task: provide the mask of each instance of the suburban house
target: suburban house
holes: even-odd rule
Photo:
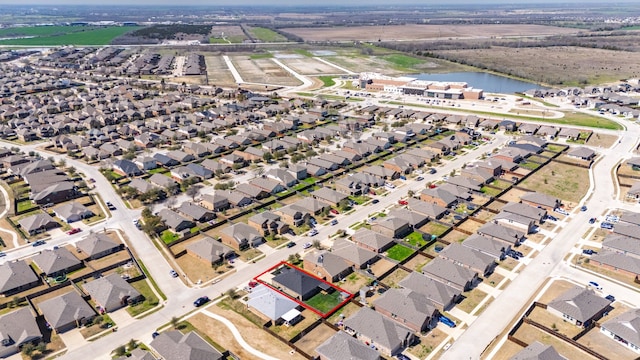
[[[269,179],[277,181],[284,186],[288,188],[296,185],[299,181],[292,173],[284,169],[277,168],[275,169],[271,169],[264,174]]]
[[[5,358],[20,352],[22,345],[30,343],[34,344],[42,339],[42,335],[33,313],[30,307],[25,307],[18,310],[12,311],[0,317],[0,358]]]
[[[450,192],[439,187],[431,189],[425,189],[420,192],[420,200],[432,204],[440,206],[445,208],[449,208],[455,206],[458,202],[458,197]]]
[[[320,355],[320,360],[342,360],[346,359],[369,360],[380,360],[381,358],[377,351],[359,341],[352,336],[343,331],[339,331],[330,337],[323,343],[316,348],[316,352]]]
[[[369,346],[375,346],[381,354],[388,356],[393,356],[399,353],[406,347],[411,345],[415,339],[413,331],[407,327],[375,311],[368,307],[361,307],[355,314],[344,320],[344,331],[351,335],[355,335],[356,338]]]
[[[450,309],[462,299],[461,291],[454,287],[428,277],[418,272],[411,272],[410,274],[399,282],[399,285],[416,293],[420,294],[430,301],[440,311],[446,311]]]
[[[389,215],[390,218],[404,219],[409,223],[409,227],[412,228],[417,229],[428,223],[429,219],[428,215],[421,214],[421,213],[401,208],[390,210]],[[420,201],[415,199],[414,199],[416,201]]]
[[[452,287],[453,287],[462,292],[470,290],[474,286],[478,279],[478,273],[465,267],[454,264],[453,262],[439,257],[437,257],[423,267],[422,272],[425,275]]]
[[[196,359],[219,360],[226,358],[217,350],[193,331],[184,334],[177,330],[172,330],[163,332],[152,340],[149,345],[164,359],[179,360],[192,360]]]
[[[633,238],[628,236],[615,234],[608,234],[604,239],[602,245],[602,249],[612,251],[632,257],[640,259],[640,239]]]
[[[636,353],[640,354],[640,309],[631,309],[601,324],[600,328],[600,332]]]
[[[253,227],[263,236],[270,235],[283,234],[289,232],[289,225],[281,220],[281,217],[275,213],[271,211],[264,211],[250,217],[247,221],[248,225]]]
[[[124,159],[117,159],[112,164],[112,168],[114,172],[120,175],[132,178],[133,177],[140,176],[145,173],[132,161]]]
[[[462,242],[462,245],[474,250],[476,250],[493,257],[495,259],[501,260],[505,258],[508,251],[511,250],[511,246],[501,241],[486,237],[477,234],[473,234]]]
[[[239,193],[253,199],[261,200],[270,196],[270,192],[263,189],[250,183],[241,183],[236,186],[236,188],[234,192]]]
[[[311,217],[310,213],[305,209],[295,204],[289,204],[272,211],[281,217],[281,221],[287,224],[291,227],[293,226],[298,227],[308,222]]]
[[[220,236],[222,243],[223,243],[238,251],[243,250],[249,247],[256,247],[263,243],[264,239],[258,231],[253,227],[244,223],[237,223],[223,229]]]
[[[530,218],[511,212],[505,211],[503,210],[493,218],[494,222],[507,227],[513,228],[517,230],[521,230],[528,234],[535,232],[536,226],[535,221]]]
[[[309,193],[313,198],[319,200],[328,204],[332,206],[337,206],[339,202],[348,198],[348,196],[342,193],[338,192],[326,187],[324,187]]]
[[[49,277],[56,277],[65,275],[68,273],[83,267],[83,263],[64,247],[62,247],[55,249],[47,249],[32,257],[32,260],[45,275]]]
[[[556,198],[546,194],[537,192],[531,192],[521,196],[521,202],[535,207],[539,206],[543,209],[548,211],[552,211],[557,208],[561,207],[561,201]]]
[[[187,245],[186,250],[187,254],[192,256],[208,265],[217,264],[222,264],[224,260],[235,256],[235,251],[231,248],[220,242],[206,235],[205,237],[191,244]]]
[[[412,212],[420,214],[426,216],[432,220],[436,220],[440,219],[448,213],[448,208],[435,204],[427,202],[412,198],[408,198],[408,207]],[[418,228],[423,225],[414,225],[414,228]]]
[[[158,215],[167,226],[174,232],[179,233],[192,228],[196,226],[194,222],[184,217],[171,209],[166,208],[159,211]]]
[[[514,355],[508,360],[566,360],[568,359],[558,353],[553,346],[543,344],[537,341],[535,341]]]
[[[502,226],[494,222],[489,222],[480,227],[477,231],[477,234],[496,240],[504,242],[510,245],[515,247],[522,243],[525,239],[525,233],[521,231],[508,227]]]
[[[576,147],[571,149],[571,150],[567,152],[567,156],[578,159],[588,161],[590,161],[594,159],[596,155],[595,151],[589,148],[585,147]]]
[[[373,222],[371,226],[371,230],[386,236],[394,238],[402,238],[412,232],[412,229],[410,225],[408,220],[401,218],[393,217],[389,216],[389,217],[380,218]]]
[[[629,277],[634,279],[640,275],[640,259],[619,253],[606,250],[590,257],[590,264],[602,267],[603,268]]]
[[[443,249],[438,255],[442,258],[451,261],[455,264],[465,267],[480,274],[487,276],[493,272],[497,264],[494,257],[454,242]]]
[[[72,202],[67,202],[54,208],[53,210],[56,216],[67,223],[70,223],[95,216],[95,214],[90,210],[83,205],[75,201],[70,201]]]
[[[195,221],[201,222],[201,223],[210,221],[216,218],[215,212],[201,206],[195,204],[189,201],[184,201],[176,210],[177,212],[185,216],[189,217]]]
[[[395,289],[391,288],[380,297],[374,301],[374,307],[376,311],[400,323],[415,332],[422,332],[427,331],[435,327],[438,322],[440,313],[434,304],[427,298],[421,294],[408,289]]]
[[[613,233],[615,234],[624,236],[636,239],[636,240],[640,241],[640,233],[638,230],[638,226],[636,225],[622,224],[619,223],[614,226]]]
[[[163,175],[159,173],[155,173],[148,179],[151,184],[161,188],[167,189],[168,190],[173,189],[177,189],[178,187],[178,183],[170,177]],[[172,195],[174,194],[169,194]]]
[[[337,238],[334,242],[332,248],[332,253],[342,258],[353,267],[359,269],[364,269],[376,262],[379,258],[377,253],[359,246],[353,242],[346,239]]]
[[[321,290],[331,288],[321,281],[309,275],[303,271],[288,267],[284,267],[280,269],[279,273],[272,278],[272,285],[298,300],[304,301],[309,299],[320,292]]]
[[[354,270],[351,264],[340,256],[324,250],[310,252],[303,257],[303,266],[305,270],[324,280],[331,282],[336,282],[342,280]]]
[[[85,254],[87,260],[93,260],[115,253],[124,249],[124,245],[121,243],[114,240],[110,237],[103,233],[92,233],[76,243],[77,252]]]
[[[90,323],[97,314],[94,310],[76,291],[72,291],[44,301],[38,304],[39,310],[44,316],[47,322],[56,333],[61,333],[84,325]]]
[[[251,290],[248,296],[247,304],[248,308],[256,311],[268,319],[276,321],[286,314],[290,311],[295,309],[299,306],[295,301],[263,284],[259,284]]]
[[[551,313],[577,326],[588,326],[591,321],[597,320],[602,317],[603,313],[609,309],[611,301],[594,293],[594,291],[576,286],[564,292],[553,300],[547,306],[547,310]]]
[[[114,273],[109,275],[93,280],[82,285],[85,291],[91,296],[92,300],[106,312],[111,312],[125,306],[137,303],[145,299],[139,292],[117,273]]]
[[[365,228],[359,228],[351,237],[351,239],[354,243],[363,248],[377,253],[381,253],[385,251],[391,247],[395,244],[393,238]]]
[[[547,214],[547,210],[542,208],[534,207],[524,203],[519,203],[509,202],[500,209],[504,212],[512,213],[530,219],[536,223],[539,224],[543,222]]]
[[[40,279],[31,267],[23,260],[17,260],[19,261],[6,262],[0,265],[0,293],[6,297],[7,297],[36,286],[40,283]]]
[[[230,203],[227,197],[220,194],[216,191],[214,194],[204,194],[198,203],[202,207],[214,211],[218,212],[223,211],[230,208]]]
[[[276,180],[269,178],[264,178],[260,177],[252,180],[248,183],[270,194],[276,194],[286,190],[286,188],[283,184]]]
[[[79,194],[77,188],[73,182],[68,181],[64,182],[53,184],[45,188],[41,191],[37,193],[32,192],[31,196],[31,200],[35,203],[39,205],[55,204],[76,198]]]

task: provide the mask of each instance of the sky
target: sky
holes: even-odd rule
[[[369,6],[382,5],[390,6],[397,5],[443,5],[442,0],[328,0],[321,1],[315,0],[182,0],[178,1],[174,0],[137,0],[133,2],[130,0],[109,0],[105,2],[101,2],[88,0],[21,0],[17,2],[14,0],[0,0],[0,5],[18,5],[22,6],[37,5],[46,5],[50,6],[67,5],[92,5],[96,6],[119,5],[195,5],[218,6],[241,6],[245,5],[284,6],[289,5],[296,6],[302,6],[311,5],[320,6],[327,5],[331,6],[340,5],[352,6],[365,5]],[[445,3],[453,5],[458,4],[516,4],[520,5],[540,3],[602,3],[601,0],[449,0]],[[616,0],[611,3],[638,3],[640,0]]]

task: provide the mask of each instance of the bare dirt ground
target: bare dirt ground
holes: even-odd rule
[[[430,259],[423,255],[418,254],[410,260],[403,265],[406,267],[412,269],[416,271],[420,272],[424,266],[425,265],[430,261]]]
[[[308,58],[303,58],[280,59],[280,61],[297,72],[304,75],[311,75],[334,74],[343,74],[344,72],[335,67],[329,65],[312,58]]]
[[[538,302],[542,303],[547,304],[561,294],[569,289],[570,289],[576,285],[563,280],[558,281],[554,281],[552,284],[539,299]]]
[[[231,310],[225,310],[214,304],[207,309],[210,311],[225,317],[231,321],[238,329],[243,336],[244,340],[256,349],[262,352],[281,359],[287,359],[301,360],[305,359],[299,354],[290,355],[290,348],[265,331],[250,322],[246,319]],[[231,351],[242,359],[259,359],[250,354],[239,345],[227,327],[216,320],[199,313],[188,320],[193,326],[207,335],[217,343],[222,346]]]
[[[500,199],[505,201],[512,202],[519,202],[521,196],[527,193],[528,192],[517,189],[512,189],[500,197]]]
[[[581,198],[585,195],[589,187],[589,182],[581,179],[588,179],[588,171],[587,169],[555,162],[552,162],[521,183],[520,186],[556,197],[566,202],[578,203]]]
[[[586,143],[587,145],[601,147],[605,148],[609,148],[615,143],[618,138],[617,136],[613,135],[597,133],[594,133],[589,139]]]
[[[308,354],[312,356],[319,356],[315,350],[318,346],[325,342],[328,338],[335,334],[335,331],[327,325],[321,324],[314,329],[299,340],[295,344],[301,349]]]
[[[429,25],[415,25],[367,26],[320,28],[286,28],[281,30],[297,35],[308,41],[338,41],[357,40],[361,41],[410,40],[449,38],[486,38],[494,36],[506,37],[511,36],[573,34],[577,33],[579,29],[573,29],[547,26],[514,24],[464,25],[449,26]]]
[[[595,358],[564,341],[532,326],[533,325],[523,324],[515,334],[515,337],[529,344],[538,341],[546,345],[551,345],[561,354],[569,360],[595,360]]]
[[[584,81],[591,83],[606,83],[640,74],[640,53],[575,47],[542,47],[512,48],[495,46],[488,49],[456,50],[437,51],[436,53],[451,59],[463,59],[470,64],[481,63],[488,68],[524,78],[535,79],[544,83],[557,84],[569,84]]]
[[[510,341],[506,341],[500,349],[493,358],[493,360],[507,360],[509,359],[524,348],[514,342]],[[486,355],[489,352],[485,352]],[[487,359],[484,356],[483,359]]]
[[[302,84],[295,77],[272,61],[271,59],[253,59],[253,60],[246,56],[232,56],[232,61],[244,81],[248,82],[265,84],[274,84],[286,86],[296,86]]]
[[[392,68],[391,64],[379,58],[362,56],[335,56],[326,59],[333,63],[354,72],[379,72],[388,75],[395,75],[403,73]]]
[[[212,85],[220,86],[225,87],[232,87],[236,85],[235,81],[233,77],[226,64],[221,56],[205,56],[205,60],[209,82]]]

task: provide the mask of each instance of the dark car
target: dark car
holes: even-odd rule
[[[595,217],[594,218],[590,218],[589,220],[589,224],[594,224],[597,220]]]
[[[170,275],[175,278],[179,276],[177,272],[175,270],[171,269],[170,271]]]
[[[194,301],[194,305],[195,307],[199,307],[205,304],[211,300],[206,296],[201,296],[203,297],[200,297]]]
[[[110,211],[111,210],[116,210],[116,208],[112,203],[107,201],[106,204]]]
[[[43,240],[39,240],[32,243],[33,248],[34,247],[39,246],[46,244],[47,243]]]
[[[583,206],[579,209],[583,212],[587,211],[587,206]]]
[[[397,354],[396,357],[399,360],[411,360],[410,358],[403,354]]]
[[[6,255],[6,253],[2,252],[0,252],[0,257],[5,257]]]
[[[286,246],[288,247],[286,248],[289,248],[293,247],[297,244],[294,242],[290,242],[289,243],[288,242]]]
[[[585,249],[581,252],[584,254],[589,255],[597,254],[597,252],[591,249]]]
[[[615,300],[615,297],[612,295],[608,295],[604,298],[612,302],[616,301]]]
[[[152,338],[154,339],[160,335],[158,332],[153,332],[152,334]]]
[[[372,203],[375,204],[379,203],[379,200],[378,199],[374,199],[373,198]]]

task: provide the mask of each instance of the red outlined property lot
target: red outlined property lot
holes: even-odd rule
[[[315,313],[323,318],[327,318],[337,310],[353,298],[353,294],[314,275],[285,261],[282,261],[252,279],[256,282],[262,284],[283,295],[295,302],[299,305]],[[309,277],[319,282],[318,292],[309,299],[302,299],[294,293],[287,293],[276,283],[272,281],[275,275],[283,271],[295,271],[300,273],[296,275]]]

